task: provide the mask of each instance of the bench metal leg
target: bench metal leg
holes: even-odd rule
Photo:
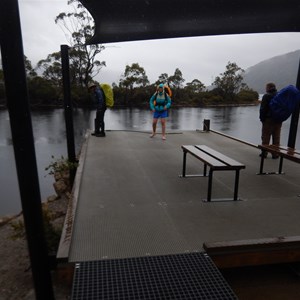
[[[203,176],[205,176],[206,178],[207,174],[207,164],[204,164],[204,167]]]
[[[260,169],[258,175],[264,174],[263,171],[264,164],[265,154],[267,152],[263,151],[262,150],[261,154]]]
[[[204,170],[203,174],[188,174],[187,176],[186,171],[186,166],[187,156],[188,152],[184,151],[183,152],[183,161],[182,174],[178,176],[181,177],[206,177],[207,175],[207,166],[208,165],[204,164]]]
[[[209,173],[208,188],[207,198],[207,202],[210,202],[211,201],[212,187],[213,171],[210,167]]]
[[[283,161],[283,156],[280,156],[279,167],[278,173],[280,174],[284,174],[282,173]]]
[[[237,201],[238,199],[238,194],[239,178],[240,170],[236,170],[235,182],[234,193],[234,201]]]
[[[203,174],[201,175],[187,175],[186,173],[186,169],[187,151],[183,151],[183,160],[182,175],[179,177],[207,177],[207,167],[208,167],[206,163],[204,163],[204,167]],[[210,167],[208,174],[208,182],[207,199],[203,199],[203,201],[210,202],[212,201],[212,190],[213,174],[214,168]],[[238,195],[239,175],[240,169],[237,169],[236,172],[235,176],[234,191],[234,195],[233,199],[214,199],[217,201],[224,201],[231,200],[237,201],[238,199]],[[261,164],[261,173],[263,169],[263,163],[264,157],[262,157]],[[235,170],[233,169],[228,169],[231,170]]]
[[[260,164],[260,168],[259,173],[256,174],[259,175],[267,175],[278,174],[276,175],[280,174],[284,174],[284,172],[282,172],[283,164],[283,156],[280,156],[279,163],[279,165],[278,172],[272,171],[274,172],[264,172],[263,170],[264,166],[264,162],[265,158],[264,154],[268,152],[264,151],[262,151],[262,154]]]
[[[212,187],[213,175],[213,171],[214,170],[210,169],[209,174],[208,186],[207,199],[203,200],[206,202],[219,201],[233,201],[231,200],[238,201],[238,195],[239,179],[240,173],[240,169],[236,170],[235,176],[234,189],[234,194],[233,198],[228,198],[212,199]]]
[[[183,154],[183,166],[182,173],[182,177],[185,177],[186,175],[186,162],[187,152],[184,151]]]

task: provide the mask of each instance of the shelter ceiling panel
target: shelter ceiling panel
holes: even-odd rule
[[[111,0],[107,1],[91,0],[81,0],[82,4],[89,10],[95,21],[95,34],[89,42],[89,44],[105,43],[127,41],[156,39],[199,36],[233,34],[257,33],[270,32],[296,32],[300,30],[300,4],[299,0],[280,1],[258,0],[167,0]]]

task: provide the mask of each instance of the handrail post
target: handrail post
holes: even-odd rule
[[[9,114],[17,174],[25,228],[30,260],[35,291],[36,299],[41,300],[53,300],[54,296],[45,237],[37,166],[31,117],[29,105],[22,39],[19,9],[17,0],[2,0],[0,10],[0,43],[2,58],[7,105]]]
[[[288,141],[288,147],[293,148],[295,148],[297,133],[298,124],[299,120],[300,107],[300,103],[298,103],[297,107],[293,113],[292,114],[291,118],[289,134]],[[300,59],[299,61],[298,73],[297,77],[296,86],[300,91]]]
[[[64,102],[64,108],[65,116],[66,130],[67,142],[68,158],[69,162],[74,163],[76,162],[75,143],[74,139],[73,116],[71,96],[70,90],[71,90],[70,86],[69,63],[69,47],[66,45],[61,45],[61,49],[62,71],[63,86]],[[70,183],[72,187],[76,172],[76,168],[70,168]]]

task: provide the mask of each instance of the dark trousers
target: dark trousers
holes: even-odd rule
[[[280,139],[281,129],[282,123],[276,123],[270,119],[267,119],[263,122],[262,127],[262,144],[267,145],[269,145],[271,137],[272,137],[272,144],[275,145],[280,145]]]
[[[96,113],[96,117],[94,121],[95,133],[104,133],[105,131],[105,125],[104,121],[105,109],[104,110],[100,109],[97,109]]]

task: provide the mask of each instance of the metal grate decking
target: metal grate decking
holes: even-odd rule
[[[150,139],[141,133],[125,132],[110,132],[105,139],[89,137],[84,156],[81,152],[81,157],[84,161],[76,175],[76,188],[66,219],[65,234],[62,239],[60,258],[71,263],[78,263],[74,280],[73,299],[134,299],[237,299],[234,295],[210,259],[201,254],[204,242],[229,241],[299,235],[299,217],[300,203],[298,196],[300,187],[299,182],[300,170],[297,164],[287,161],[284,166],[288,171],[285,176],[263,177],[256,175],[259,165],[259,151],[255,148],[212,133],[184,132],[183,134],[169,135],[167,141],[162,142],[160,138]],[[203,203],[202,197],[206,195],[207,185],[206,180],[184,180],[178,176],[182,167],[182,156],[181,145],[204,144],[240,161],[247,166],[240,183],[240,193],[245,201],[238,201],[211,203]],[[232,178],[218,171],[213,192],[217,198],[232,194]],[[266,165],[271,171],[279,162],[272,160],[266,160]],[[196,173],[198,169],[193,160],[189,160],[191,171]]]
[[[99,261],[81,262],[76,264],[72,296],[72,300],[77,300],[81,299],[88,300],[112,299],[116,300],[127,299],[133,300],[168,299],[219,299],[224,300],[237,298],[221,274],[207,254],[203,253],[190,253],[185,254],[142,257],[136,258],[105,260]]]

